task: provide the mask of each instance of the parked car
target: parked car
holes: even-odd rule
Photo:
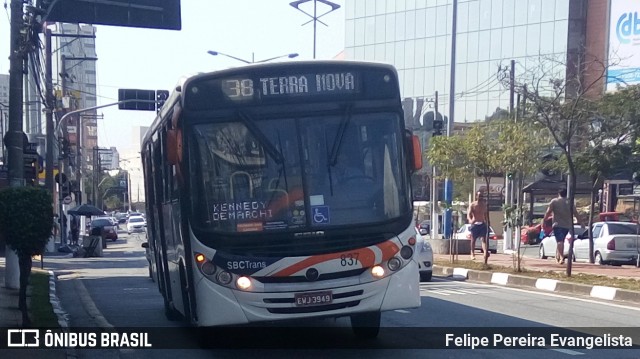
[[[96,229],[100,229],[101,233],[105,239],[110,239],[115,242],[118,238],[117,231],[110,218],[111,217],[99,217],[93,219],[90,224],[90,232],[92,232]],[[104,243],[103,246],[104,248]]]
[[[619,222],[598,222],[594,223],[592,228],[594,245],[593,246],[593,251],[596,264],[635,264],[637,260],[640,241],[640,229],[639,224],[630,222]],[[587,233],[582,233],[574,243],[574,253],[577,260],[589,260],[589,247],[588,232],[584,231]]]
[[[466,239],[471,240],[470,224],[463,224],[459,229],[454,235],[454,239],[461,240]],[[489,227],[489,251],[494,254],[497,253],[497,240],[500,238],[495,233],[492,227]],[[482,251],[482,244],[479,237],[474,244],[474,250],[478,250]]]
[[[552,233],[552,220],[550,219],[542,223],[532,226],[526,227],[522,227],[521,232],[521,244],[537,244],[541,242],[544,237],[549,237]],[[541,233],[543,236],[542,238]]]
[[[145,230],[146,225],[146,221],[143,217],[139,216],[130,216],[127,221],[127,233],[130,234],[134,232],[144,232]]]
[[[432,248],[426,237],[420,234],[418,229],[416,229],[416,249],[417,253],[416,256],[419,267],[420,279],[422,281],[431,281],[432,277],[433,253]]]
[[[418,226],[419,234],[422,235],[430,235],[431,221],[429,220],[424,220],[426,221],[422,221]]]
[[[551,235],[546,237],[540,242],[539,251],[539,258],[543,259],[547,259],[549,257],[555,257],[557,246],[555,235],[551,231]],[[564,250],[563,254],[564,258],[568,258],[571,235],[569,232],[565,238],[564,245]],[[576,238],[581,235],[587,230],[580,225],[574,225],[574,232]]]
[[[126,213],[117,213],[115,216],[115,217],[118,221],[119,225],[120,224],[126,223],[128,217]]]

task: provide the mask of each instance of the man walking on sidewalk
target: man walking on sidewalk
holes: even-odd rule
[[[543,219],[543,223],[552,218],[553,222],[552,226],[557,245],[556,252],[556,260],[558,264],[564,264],[564,242],[567,235],[570,231],[573,225],[573,217],[575,217],[581,224],[582,222],[575,208],[572,216],[568,199],[566,198],[567,194],[567,190],[563,188],[558,191],[558,197],[551,200]],[[571,254],[569,254],[569,258],[571,258]]]
[[[488,248],[488,244],[486,240],[487,232],[487,226],[488,214],[487,201],[482,192],[478,191],[476,194],[476,200],[470,204],[467,215],[468,223],[470,224],[471,240],[470,246],[471,254],[471,260],[475,260],[475,242],[479,239],[481,239],[481,243],[485,258],[488,258],[489,254]]]

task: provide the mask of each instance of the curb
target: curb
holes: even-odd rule
[[[68,313],[62,308],[60,301],[56,293],[56,281],[57,279],[55,273],[50,270],[48,271],[49,277],[49,300],[58,319],[58,323],[62,330],[66,332],[68,331],[70,322]],[[67,358],[77,358],[78,356],[75,348],[71,347],[65,348],[65,353]]]
[[[547,278],[537,278],[507,273],[483,271],[460,268],[444,267],[433,265],[433,275],[444,277],[448,277],[454,280],[467,280],[511,287],[529,287],[541,291],[548,292],[583,295],[596,299],[612,301],[619,301],[640,304],[640,292],[605,286],[596,286],[566,282],[556,280]]]

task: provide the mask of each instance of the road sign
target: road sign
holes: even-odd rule
[[[72,197],[70,196],[66,196],[63,200],[63,204],[67,205],[71,203],[72,201]]]

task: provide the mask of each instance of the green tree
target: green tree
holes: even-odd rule
[[[597,118],[598,110],[596,100],[599,94],[598,88],[606,77],[608,66],[597,59],[580,58],[580,63],[570,62],[564,62],[556,58],[541,58],[539,62],[524,69],[521,76],[517,76],[514,86],[528,103],[526,120],[545,127],[566,161],[569,178],[568,189],[568,199],[571,213],[575,207],[575,190],[577,182],[578,167],[576,163],[576,156],[587,147],[589,139],[589,132],[594,118]],[[584,76],[571,74],[581,74],[581,71],[567,71],[578,67],[588,69],[589,77],[588,82]],[[572,261],[568,260],[566,272],[567,276],[571,276]],[[573,240],[569,246],[569,253],[573,253]],[[573,225],[569,232],[574,236]]]
[[[498,141],[499,151],[496,156],[502,172],[510,175],[516,188],[522,189],[524,178],[533,175],[539,171],[541,166],[540,158],[543,151],[548,145],[545,140],[545,129],[530,122],[516,122],[512,119],[494,121],[492,126],[498,134]],[[517,271],[521,271],[521,263],[520,242],[517,230],[524,225],[524,210],[523,206],[524,198],[520,189],[517,193],[516,205],[503,207],[505,219],[504,223],[506,227],[516,230],[515,238],[517,250],[514,255],[514,267]]]
[[[30,187],[10,187],[0,191],[0,234],[8,245],[15,251],[18,257],[20,270],[19,308],[22,312],[23,326],[28,327],[31,323],[28,315],[26,293],[32,266],[32,256],[42,254],[52,231],[53,217],[52,198],[48,191],[40,188]]]
[[[431,164],[437,167],[440,179],[447,177],[453,180],[460,180],[465,178],[474,177],[474,173],[478,173],[485,181],[486,188],[490,188],[490,180],[492,176],[500,171],[500,164],[497,157],[498,146],[496,146],[497,137],[492,126],[485,123],[478,123],[460,135],[449,137],[440,136],[433,139],[427,156]],[[488,236],[490,223],[487,223],[487,232],[484,239],[488,246]],[[488,263],[488,250],[484,254],[484,263]]]
[[[539,167],[539,155],[544,147],[534,136],[542,128],[526,123],[503,119],[496,119],[489,122],[475,124],[468,130],[459,135],[448,137],[439,136],[433,139],[427,154],[430,163],[436,166],[441,177],[447,177],[455,181],[461,181],[475,178],[476,174],[482,178],[489,189],[491,177],[509,172],[527,175],[535,173]],[[485,264],[488,259],[488,253],[485,253]],[[488,247],[488,232],[485,238]]]

